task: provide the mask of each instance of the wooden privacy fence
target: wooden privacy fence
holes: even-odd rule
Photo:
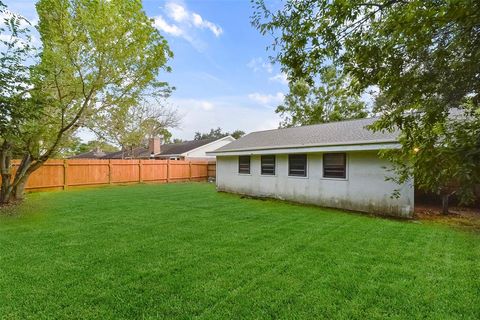
[[[208,178],[216,178],[216,161],[211,161],[209,162],[208,163],[207,170],[207,174]]]
[[[164,183],[186,181],[201,181],[206,180],[209,176],[209,165],[211,166],[213,162],[203,161],[158,160],[98,160],[76,159],[69,159],[67,160],[50,160],[32,174],[29,179],[26,186],[26,190],[65,189],[72,187],[102,185],[125,183],[160,182]],[[18,166],[19,161],[14,161],[13,166],[14,172]]]

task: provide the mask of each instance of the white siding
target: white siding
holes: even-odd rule
[[[220,139],[206,145],[200,147],[189,152],[184,153],[183,156],[188,159],[193,159],[197,158],[209,160],[215,160],[215,156],[206,155],[206,152],[211,152],[221,147],[230,143],[235,140],[234,138],[230,137],[225,137],[227,138]]]
[[[391,215],[404,216],[409,216],[413,213],[414,199],[414,189],[411,183],[401,186],[389,181],[385,181],[385,176],[389,173],[382,167],[389,166],[388,162],[379,158],[376,151],[347,152],[347,180],[326,179],[322,177],[322,153],[310,153],[307,158],[308,168],[308,177],[288,177],[288,155],[276,155],[276,176],[261,176],[260,171],[260,156],[254,154],[251,158],[251,175],[238,174],[238,156],[217,156],[217,190],[257,196],[270,197],[323,206]],[[391,198],[392,192],[400,186],[400,199]]]

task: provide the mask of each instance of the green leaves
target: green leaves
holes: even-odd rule
[[[348,90],[337,86],[336,94],[354,97],[372,87],[378,88],[374,112],[382,117],[371,129],[378,130],[392,130],[399,127],[402,131],[402,153],[393,152],[389,155],[402,182],[414,176],[416,185],[431,191],[440,192],[452,183],[458,186],[458,191],[465,201],[471,200],[472,186],[480,183],[478,171],[479,163],[477,158],[459,156],[460,150],[467,150],[474,154],[476,146],[472,141],[478,140],[478,115],[468,110],[479,110],[480,89],[480,2],[471,0],[447,1],[397,0],[381,1],[345,0],[341,1],[291,0],[276,12],[269,11],[264,2],[260,0],[251,23],[263,32],[268,30],[274,37],[275,60],[280,63],[292,82],[305,81],[310,85],[328,83],[325,69],[330,65],[336,66],[346,77]],[[296,112],[289,121],[293,123],[296,118],[309,117],[310,108],[293,108]],[[452,122],[451,113],[458,113],[457,108],[470,115]],[[411,149],[417,146],[421,151],[411,160]],[[288,107],[281,107],[279,112],[291,112]]]
[[[80,128],[92,123],[93,115],[102,115],[106,120],[117,114],[127,114],[132,107],[166,97],[171,91],[167,84],[158,78],[160,71],[170,71],[166,64],[173,55],[164,39],[144,12],[140,0],[39,0],[36,5],[39,18],[38,30],[42,44],[42,51],[31,67],[27,67],[30,50],[29,44],[12,46],[0,56],[2,72],[1,113],[2,139],[9,139],[9,145],[16,146],[24,160],[22,170],[18,170],[13,184],[23,185],[26,177],[63,148],[69,145],[76,131]],[[9,27],[14,39],[19,39],[21,22],[20,17],[7,20],[1,34]],[[21,84],[26,90],[17,89],[14,84]],[[5,11],[5,6],[0,2],[0,10]],[[26,112],[30,107],[34,112]]]
[[[29,118],[35,118],[38,114],[39,109],[32,105],[29,100],[29,96],[28,92],[32,84],[30,76],[30,68],[27,61],[35,54],[35,49],[31,46],[30,27],[30,23],[23,17],[8,10],[8,9],[0,0],[0,14],[3,18],[0,22],[0,129],[0,141],[2,144],[5,140],[9,140],[8,144],[16,149],[19,145],[10,140],[18,139],[19,135],[16,129],[25,123]]]
[[[151,21],[144,12],[140,1],[113,0],[109,1],[67,0],[60,1],[52,0],[41,0],[36,4],[40,20],[38,28],[43,46],[41,60],[36,69],[39,80],[36,84],[37,93],[48,109],[43,122],[48,124],[49,132],[55,133],[48,139],[42,139],[50,143],[50,149],[58,148],[63,134],[72,134],[78,127],[86,124],[93,115],[108,113],[123,108],[125,114],[133,106],[140,104],[153,97],[168,95],[169,89],[165,82],[157,81],[157,75],[161,70],[168,71],[166,61],[173,56],[165,40],[153,26]],[[47,126],[43,123],[39,128],[43,129]]]
[[[312,86],[305,80],[301,79],[290,83],[289,87],[290,91],[285,97],[283,104],[277,107],[276,112],[282,116],[283,120],[280,126],[287,127],[302,125],[306,125],[366,117],[367,115],[365,104],[357,93],[348,86],[348,78],[344,75],[340,74],[334,67],[329,67],[322,70],[322,84],[317,86]]]
[[[231,133],[227,132],[223,132],[221,128],[219,127],[215,129],[210,129],[210,132],[204,133],[199,132],[195,132],[194,139],[195,140],[214,139],[218,139],[231,135],[233,138],[238,139],[245,135],[245,132],[241,130],[236,130]]]
[[[100,139],[122,147],[122,149],[129,149],[144,145],[145,139],[162,135],[168,139],[171,135],[167,129],[177,127],[181,118],[176,109],[169,108],[169,106],[144,104],[142,103],[126,107],[122,105],[116,106],[92,116],[89,126],[96,134]]]

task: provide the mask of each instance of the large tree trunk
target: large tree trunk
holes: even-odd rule
[[[24,199],[24,192],[26,183],[30,175],[42,165],[43,165],[44,161],[37,161],[33,162],[31,156],[27,154],[25,154],[12,180],[12,175],[11,158],[9,152],[5,157],[5,150],[2,148],[0,155],[2,161],[0,165],[2,172],[2,183],[0,193],[0,204],[7,204],[13,201],[20,201]]]
[[[11,174],[6,174],[2,173],[2,183],[0,193],[0,204],[5,204],[10,202],[12,191],[13,190],[11,180]]]
[[[449,214],[449,203],[450,197],[456,193],[456,191],[457,187],[455,185],[451,184],[452,185],[448,185],[442,188],[440,193],[442,198],[442,214],[446,215]]]
[[[446,215],[449,214],[449,200],[450,194],[443,194],[442,197],[442,214]]]
[[[33,163],[30,154],[25,154],[22,160],[15,175],[12,187],[12,196],[16,201],[20,201],[24,199],[24,191],[26,183],[31,173],[41,166],[44,163],[35,162]]]
[[[11,149],[9,143],[5,140],[0,150],[0,167],[1,177],[0,200],[0,204],[8,203],[10,200],[12,188],[12,182],[11,175],[12,177],[11,156]]]
[[[9,178],[2,174],[2,184],[0,194],[0,205],[3,204],[9,203],[11,198],[11,192],[12,190],[11,183],[5,180]]]
[[[14,187],[12,191],[12,194],[15,200],[18,201],[24,200],[25,196],[25,186],[29,176],[29,173],[28,175],[24,175],[21,179]]]

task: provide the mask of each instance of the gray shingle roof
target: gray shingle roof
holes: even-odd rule
[[[150,158],[150,153],[149,148],[143,147],[136,147],[131,150],[127,150],[108,153],[103,152],[95,154],[96,153],[93,151],[71,157],[73,158],[107,159],[142,158]],[[195,149],[202,146],[215,141],[219,139],[214,138],[213,139],[209,139],[186,141],[179,143],[167,144],[161,145],[161,152],[155,156],[176,156]]]
[[[106,153],[100,150],[91,150],[91,151],[75,155],[68,157],[71,159],[102,159],[106,154]]]
[[[109,153],[102,157],[102,159],[117,159],[132,158],[136,159],[137,158],[149,158],[150,154],[149,149],[144,147],[137,147],[130,150],[126,150]]]
[[[376,118],[362,119],[334,122],[323,124],[305,126],[253,132],[214,151],[214,153],[240,151],[268,149],[308,147],[363,144],[386,143],[397,142],[399,133],[398,131],[392,132],[373,132],[365,127],[371,124],[378,119]]]
[[[161,156],[168,155],[178,155],[195,149],[207,144],[215,141],[219,139],[217,138],[213,138],[211,139],[195,140],[189,141],[185,141],[180,143],[168,144],[162,145],[160,154]]]

